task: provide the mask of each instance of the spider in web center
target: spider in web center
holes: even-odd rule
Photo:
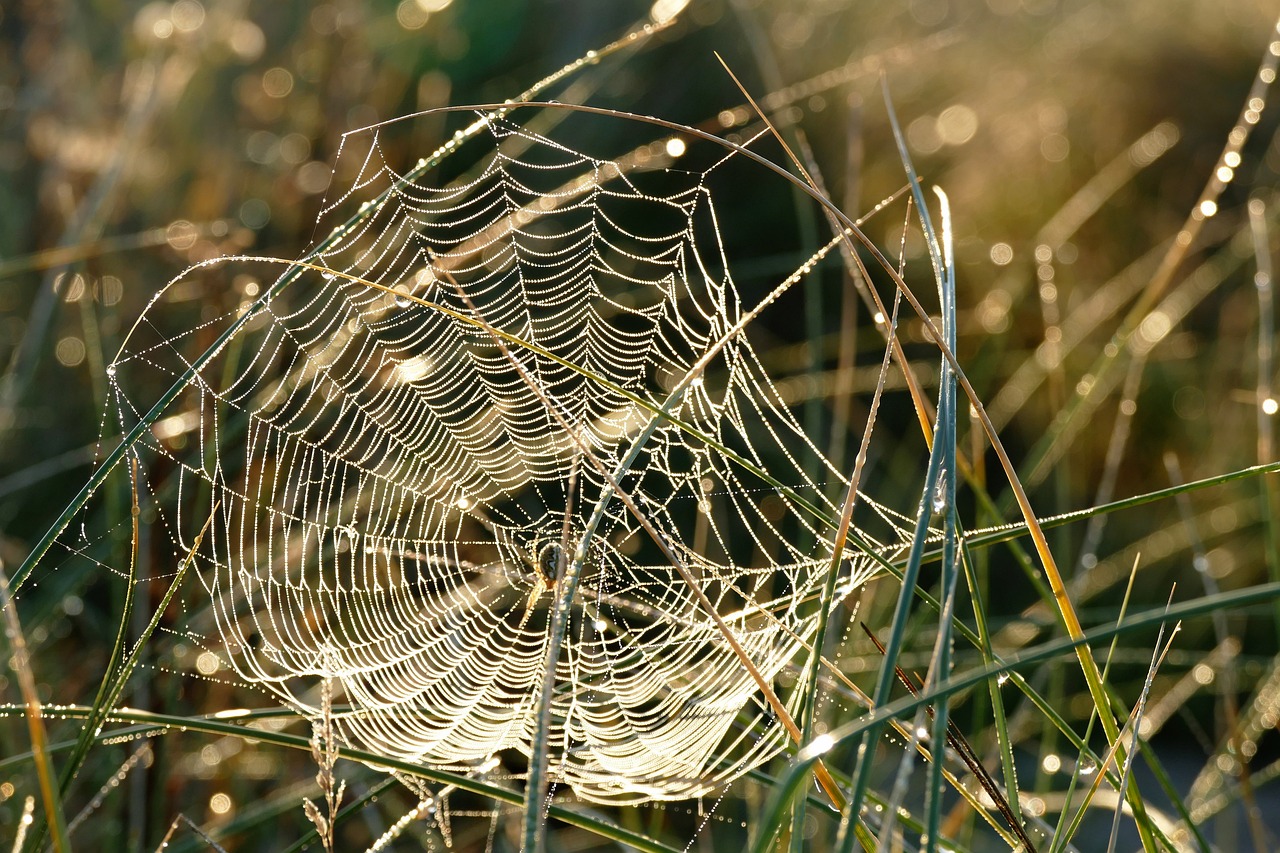
[[[560,542],[550,541],[542,544],[533,556],[532,565],[536,580],[531,589],[530,596],[526,605],[526,610],[530,610],[545,592],[554,590],[559,576],[564,550]]]

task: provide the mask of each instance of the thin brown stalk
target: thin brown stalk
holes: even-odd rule
[[[341,801],[345,792],[346,781],[337,781],[334,769],[340,753],[334,726],[331,679],[326,676],[321,685],[321,697],[320,720],[313,722],[313,731],[310,743],[312,757],[318,767],[316,779],[323,796],[324,812],[310,799],[303,800],[304,812],[315,828],[327,853],[335,853],[335,825]]]
[[[987,795],[992,801],[1010,829],[1015,834],[1027,853],[1036,853],[1036,847],[1026,833],[1003,793],[955,722],[948,718],[946,743],[960,758],[977,780]],[[893,665],[898,679],[913,697],[918,697],[925,684],[918,676],[913,680],[898,664]],[[882,655],[887,651],[867,624],[859,623],[863,630]],[[925,704],[924,709],[930,721],[935,717],[935,711],[932,705]]]
[[[888,312],[875,288],[867,287],[866,290],[880,316],[886,318],[884,333],[903,375],[904,381],[915,408],[918,420],[927,445],[932,449],[932,410],[910,368],[910,363],[895,331],[887,326]],[[800,173],[807,186],[824,198],[826,194],[810,172],[796,155],[768,117],[721,56],[716,52],[716,57],[739,90],[757,113]],[[853,262],[849,273],[856,280],[870,281],[853,252],[846,225],[841,223],[830,210],[824,207],[844,248],[846,263]]]
[[[186,826],[217,853],[226,853],[225,849],[184,814],[179,814],[171,823],[167,832],[156,849],[156,853],[160,853],[165,850],[180,826]]]
[[[25,716],[46,819],[51,830],[53,849],[58,853],[64,853],[69,850],[66,837],[67,832],[49,750],[49,743],[44,724],[41,704],[25,638],[18,614],[10,593],[8,578],[0,562],[0,607],[3,611],[5,631],[11,650],[10,666],[16,675],[24,702]]]

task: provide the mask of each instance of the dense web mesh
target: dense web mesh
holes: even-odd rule
[[[319,680],[332,684],[341,738],[380,755],[464,771],[511,750],[528,755],[540,704],[553,605],[572,554],[584,557],[553,679],[549,774],[589,801],[620,802],[697,796],[723,785],[778,751],[787,737],[708,612],[610,487],[614,480],[650,520],[765,677],[773,681],[813,637],[831,545],[829,524],[842,476],[827,465],[781,401],[738,323],[744,314],[722,246],[717,211],[703,173],[655,168],[641,158],[597,160],[492,116],[468,148],[484,149],[473,171],[439,187],[435,171],[407,178],[385,162],[382,127],[348,136],[335,173],[345,188],[322,214],[322,246],[272,287],[248,285],[252,298],[174,338],[143,317],[110,371],[124,429],[146,413],[130,389],[153,370],[179,377],[194,364],[184,390],[145,436],[144,451],[178,483],[158,496],[181,559],[212,508],[213,520],[193,559],[211,606],[208,629],[237,673],[306,713],[316,713]],[[851,558],[841,568],[842,591],[862,581],[870,564]],[[798,704],[798,691],[781,691],[785,703]]]

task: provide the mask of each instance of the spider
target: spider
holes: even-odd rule
[[[554,590],[561,568],[562,557],[564,550],[559,542],[551,541],[543,544],[534,556],[532,564],[537,581],[532,588],[526,606],[526,610],[531,609],[544,592]]]
[[[575,458],[569,475],[561,539],[544,542],[533,555],[532,566],[538,581],[532,585],[529,598],[526,604],[526,617],[543,592],[554,590],[558,579],[567,567],[568,556],[566,549],[571,530],[571,514],[577,490],[579,458]]]

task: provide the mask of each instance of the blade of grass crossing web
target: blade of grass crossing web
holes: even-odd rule
[[[895,608],[888,637],[885,641],[885,652],[872,699],[876,708],[888,701],[895,675],[894,668],[903,645],[914,591],[918,577],[933,508],[933,498],[939,487],[943,472],[946,442],[935,441],[929,456],[929,462],[908,558],[903,570],[902,585]],[[853,786],[838,844],[841,853],[851,853],[855,837],[848,829],[858,822],[862,800],[868,784],[875,751],[883,727],[871,728],[856,744],[853,752],[856,765],[850,774]],[[935,277],[940,281],[943,271],[941,253],[914,170],[910,163],[886,86],[885,98],[891,124],[899,141],[900,154],[925,233]],[[954,444],[950,460],[954,467]],[[934,426],[935,437],[939,428]],[[940,417],[938,424],[945,423]]]
[[[950,629],[954,618],[957,571],[957,519],[954,511],[957,485],[956,420],[956,380],[948,362],[942,359],[935,450],[942,453],[942,461],[938,481],[930,498],[931,513],[943,517],[944,531],[943,559],[940,579],[941,603],[929,678],[930,683],[945,682],[950,669],[952,637]],[[927,850],[934,850],[940,835],[943,769],[949,725],[947,707],[945,702],[931,710],[933,725],[930,748],[934,750],[935,760],[930,762],[926,784],[926,821],[923,840]],[[947,346],[954,352],[956,340],[950,209],[946,194],[935,187],[941,206],[943,225],[941,250],[935,257],[942,327]],[[903,757],[894,791],[880,836],[879,849],[886,849],[913,764],[909,751]],[[940,246],[927,209],[923,204],[918,181],[903,148],[901,154],[906,164],[927,244],[934,250]],[[915,743],[921,730],[919,718],[908,738]]]
[[[802,711],[802,743],[809,743],[813,737],[813,726],[816,719],[819,665],[825,642],[832,599],[840,565],[843,560],[846,539],[851,523],[861,476],[867,458],[870,441],[888,373],[893,348],[886,344],[876,385],[851,479],[845,497],[824,585],[816,633],[812,648],[810,663],[806,673]],[[794,851],[797,839],[802,841],[805,809],[805,798],[800,798],[793,813],[792,835]],[[896,335],[901,297],[896,293],[888,335]]]
[[[935,682],[946,684],[951,669],[952,627],[958,583],[958,530],[956,504],[958,475],[956,450],[958,410],[956,377],[946,359],[942,359],[938,443],[942,446],[943,462],[941,492],[934,495],[933,510],[944,515],[944,538],[941,580],[943,611],[939,620],[933,669]],[[935,759],[929,766],[929,776],[926,788],[926,851],[936,851],[940,832],[943,785],[942,769],[945,760],[949,714],[947,701],[943,700],[935,706],[932,739]],[[939,199],[942,224],[942,274],[939,278],[943,333],[948,347],[955,353],[957,344],[953,235],[949,199],[939,187],[933,187]],[[929,223],[928,211],[921,206],[921,222]],[[919,184],[912,180],[913,193]]]
[[[894,678],[894,665],[902,648],[915,587],[923,557],[925,540],[928,535],[932,496],[938,484],[942,460],[939,445],[935,442],[935,449],[931,454],[909,554],[902,572],[902,586],[895,609],[889,636],[885,643],[886,651],[873,696],[874,706],[878,708],[886,704]],[[850,774],[853,784],[852,791],[843,821],[838,849],[845,853],[852,851],[855,837],[849,828],[858,823],[860,806],[869,782],[871,766],[877,742],[883,730],[883,722],[868,729],[859,737],[854,749],[855,766]]]
[[[96,717],[86,722],[60,778],[60,793],[65,797],[86,756],[101,723],[110,707],[109,698],[124,653],[134,601],[139,535],[139,520],[140,512],[137,495],[137,461],[135,457],[131,460],[130,489],[131,542],[122,612],[116,638],[110,653],[107,667],[92,705]]]

